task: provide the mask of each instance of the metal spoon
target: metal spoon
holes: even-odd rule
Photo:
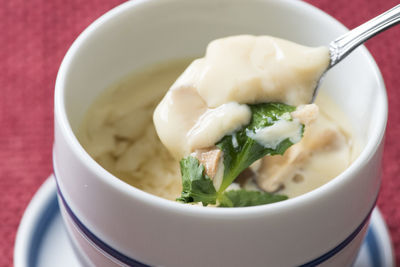
[[[329,44],[330,56],[330,63],[324,74],[331,68],[341,61],[348,55],[356,48],[372,37],[381,32],[395,25],[400,22],[400,4],[372,19],[357,27],[341,36],[333,41]],[[312,102],[314,102],[319,86],[321,82],[322,75],[314,91]]]

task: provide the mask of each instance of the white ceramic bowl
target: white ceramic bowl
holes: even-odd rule
[[[346,266],[352,263],[360,245],[379,191],[382,144],[387,117],[387,100],[383,81],[375,62],[363,46],[327,74],[323,87],[348,116],[363,143],[362,153],[347,170],[327,184],[307,194],[275,204],[245,208],[219,209],[188,206],[162,199],[139,190],[119,180],[96,163],[82,148],[74,134],[90,104],[102,90],[133,71],[160,61],[204,54],[207,43],[215,38],[237,34],[273,35],[307,45],[325,45],[346,31],[345,27],[328,15],[304,2],[284,0],[136,0],[121,5],[104,15],[87,28],[72,45],[63,61],[58,74],[55,92],[55,126],[54,167],[63,217],[78,254],[86,264],[98,266],[138,265],[143,264],[169,266],[310,266],[321,263],[327,266]]]

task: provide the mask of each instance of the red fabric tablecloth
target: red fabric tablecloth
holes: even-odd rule
[[[28,0],[0,0],[0,266],[12,266],[13,246],[18,225],[24,210],[35,192],[52,171],[51,153],[53,138],[53,89],[57,71],[62,59],[68,48],[81,31],[102,14],[123,1],[119,0]],[[400,45],[400,25],[367,42],[366,46],[372,53],[381,69],[387,87],[389,99],[389,115],[383,164],[383,175],[382,188],[378,203],[388,225],[395,249],[397,263],[400,264],[400,179],[396,177],[400,170]],[[308,0],[308,1],[335,17],[350,29],[399,3],[394,0],[352,0]]]

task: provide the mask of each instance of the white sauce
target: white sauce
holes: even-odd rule
[[[228,133],[234,132],[236,130],[249,123],[251,118],[251,113],[250,108],[246,105],[230,102],[213,109],[209,109],[199,117],[195,125],[191,128],[187,134],[189,149],[192,151],[198,148],[204,148],[214,146],[216,141],[214,140],[219,140]]]
[[[255,132],[247,130],[246,135],[265,147],[266,148],[276,149],[279,143],[283,141],[288,138],[292,143],[296,143],[300,141],[302,136],[301,126],[300,122],[296,119],[289,121],[284,119],[280,119],[272,125],[261,129],[256,130]]]
[[[313,91],[319,78],[328,66],[329,60],[329,50],[325,47],[310,48],[281,39],[265,36],[240,35],[219,39],[211,42],[207,48],[205,57],[195,60],[176,81],[169,90],[154,112],[153,119],[158,134],[161,140],[174,157],[178,159],[189,154],[198,148],[203,148],[214,144],[223,136],[244,125],[249,112],[242,105],[230,106],[229,112],[216,112],[209,114],[211,109],[218,109],[228,103],[248,104],[268,102],[281,102],[293,105],[305,104],[311,102]],[[224,113],[224,119],[216,117]],[[223,126],[217,126],[223,122]]]

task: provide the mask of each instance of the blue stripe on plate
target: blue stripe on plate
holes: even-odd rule
[[[59,208],[57,200],[57,196],[55,192],[54,192],[50,202],[46,206],[44,210],[42,210],[40,217],[39,215],[40,220],[36,223],[35,229],[32,238],[28,247],[30,248],[27,261],[28,265],[26,266],[39,267],[39,263],[38,255],[39,257],[39,252],[41,248],[39,244],[42,244],[45,234],[48,230],[49,223],[57,216],[57,212]]]
[[[129,266],[146,267],[148,266],[121,253],[114,249],[110,246],[105,243],[89,230],[76,216],[68,205],[64,198],[58,185],[57,178],[55,174],[54,175],[57,186],[58,195],[59,195],[62,202],[65,207],[67,212],[78,227],[89,239],[106,253],[123,263],[129,265]],[[359,226],[346,239],[337,246],[328,252],[317,258],[307,263],[300,265],[300,267],[311,267],[320,264],[329,259],[335,255],[344,248],[359,234],[362,229],[367,223],[374,208],[376,203],[376,199],[374,203],[368,214]]]
[[[380,250],[378,246],[378,241],[376,237],[376,234],[375,229],[374,231],[372,227],[370,227],[365,240],[367,244],[368,249],[371,257],[370,257],[372,261],[372,266],[375,267],[381,267],[383,266],[383,262],[381,256]]]

